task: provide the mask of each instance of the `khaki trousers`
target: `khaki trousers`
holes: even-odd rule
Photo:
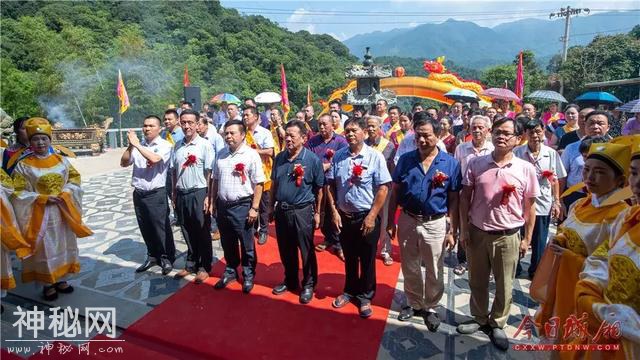
[[[520,237],[519,232],[509,235],[491,235],[470,224],[470,239],[467,245],[467,254],[469,278],[469,283],[471,291],[470,306],[471,314],[478,323],[482,325],[488,324],[492,327],[502,328],[506,325],[512,300],[513,281],[519,256],[519,249]],[[489,277],[493,270],[496,286],[495,297],[490,311],[488,310],[489,304]]]
[[[408,305],[417,310],[428,310],[433,312],[444,292],[443,271],[443,263],[445,251],[446,217],[430,221],[421,221],[403,212],[401,212],[398,223],[398,237],[401,253],[401,266],[404,278],[404,290],[408,301]],[[425,266],[425,277],[423,281],[421,267],[422,262]]]

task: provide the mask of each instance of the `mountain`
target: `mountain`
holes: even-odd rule
[[[450,19],[440,24],[425,24],[409,29],[396,29],[386,32],[376,32],[358,35],[343,41],[353,55],[362,56],[365,47],[370,46],[374,56],[392,56],[422,58],[434,58],[442,55],[462,66],[479,69],[489,66],[512,61],[513,57],[521,50],[528,49],[534,52],[539,62],[544,66],[553,55],[560,53],[562,45],[559,39],[564,33],[564,19],[549,20],[533,19],[525,19],[498,25],[492,28],[480,26],[472,22]],[[610,34],[625,33],[640,22],[638,12],[607,12],[587,16],[579,15],[571,18],[570,46],[587,44],[599,33]]]

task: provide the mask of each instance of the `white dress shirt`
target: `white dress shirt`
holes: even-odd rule
[[[216,161],[212,175],[214,180],[218,182],[218,198],[222,201],[228,202],[237,200],[245,197],[252,196],[256,185],[265,182],[266,178],[264,173],[260,156],[257,151],[242,143],[235,152],[231,153],[228,147],[223,148],[219,154],[218,160]],[[237,164],[244,163],[244,169],[245,181],[243,185],[242,178],[235,170]]]
[[[176,143],[171,166],[177,177],[176,188],[183,189],[208,188],[208,178],[205,177],[205,170],[211,170],[215,160],[215,155],[213,147],[209,141],[196,134],[190,143],[185,143],[185,139],[181,140],[180,142]],[[196,163],[185,167],[184,165],[190,155],[195,155],[196,159]]]
[[[131,156],[129,160],[129,165],[133,164],[132,181],[132,186],[139,190],[148,191],[160,188],[165,187],[166,181],[167,171],[170,165],[173,146],[172,144],[158,136],[149,143],[144,139],[141,141],[141,145],[162,158],[159,162],[151,166],[148,166],[148,160],[135,148],[132,149]],[[171,192],[171,189],[166,190]]]

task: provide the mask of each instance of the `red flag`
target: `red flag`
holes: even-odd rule
[[[313,101],[312,100],[312,95],[311,91],[310,84],[308,84],[307,95],[307,105],[311,105]]]
[[[284,119],[283,119],[286,123],[290,108],[288,96],[288,91],[285,70],[283,64],[281,64],[281,95],[282,99],[281,102],[284,115]]]
[[[517,69],[517,75],[515,85],[515,94],[521,99],[523,98],[524,88],[524,84],[523,63],[523,55],[522,50],[519,54],[519,61]]]
[[[189,87],[190,85],[188,70],[188,68],[186,64],[185,65],[185,66],[183,78],[183,86],[185,87]]]

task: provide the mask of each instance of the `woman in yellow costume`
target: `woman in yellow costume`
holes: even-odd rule
[[[92,234],[91,230],[82,223],[81,199],[82,195],[80,176],[67,159],[57,154],[50,154],[49,149],[51,141],[51,126],[45,118],[30,118],[25,124],[32,152],[29,156],[20,161],[12,173],[15,190],[12,200],[16,216],[25,240],[33,250],[33,255],[23,260],[22,282],[36,281],[44,284],[43,295],[46,301],[56,300],[58,293],[71,293],[74,289],[62,279],[66,274],[79,272],[80,268],[76,236],[84,237]]]
[[[607,201],[611,196],[624,187],[630,160],[630,146],[599,142],[591,145],[583,171],[583,180],[590,194],[572,205],[565,221],[558,229],[558,233],[549,247],[556,254],[556,261],[559,261],[558,271],[549,276],[557,277],[548,281],[556,286],[551,286],[536,315],[536,322],[542,335],[545,324],[556,325],[559,334],[563,334],[563,326],[568,317],[575,313],[575,286],[579,279],[578,275],[582,270],[585,259],[607,238],[612,223],[616,216],[629,206],[623,201]],[[554,341],[562,342],[564,336],[558,336]]]
[[[635,205],[621,212],[612,225],[609,238],[600,245],[586,260],[584,269],[576,288],[576,313],[581,314],[585,311],[589,316],[589,333],[595,337],[604,320],[608,324],[613,324],[618,321],[621,337],[617,340],[603,335],[595,342],[608,344],[621,343],[620,351],[585,352],[573,352],[574,358],[631,359],[640,359],[640,164],[640,135],[636,135],[634,141],[630,168],[629,183],[635,199]],[[592,343],[594,338],[588,338]]]
[[[11,179],[4,170],[0,169],[0,208],[1,212],[0,231],[1,246],[0,249],[0,297],[4,297],[9,289],[15,288],[16,284],[13,275],[11,264],[10,251],[16,251],[18,258],[23,258],[31,253],[28,245],[17,227],[15,215],[9,199],[14,190],[13,183]],[[2,153],[5,149],[0,149]]]

